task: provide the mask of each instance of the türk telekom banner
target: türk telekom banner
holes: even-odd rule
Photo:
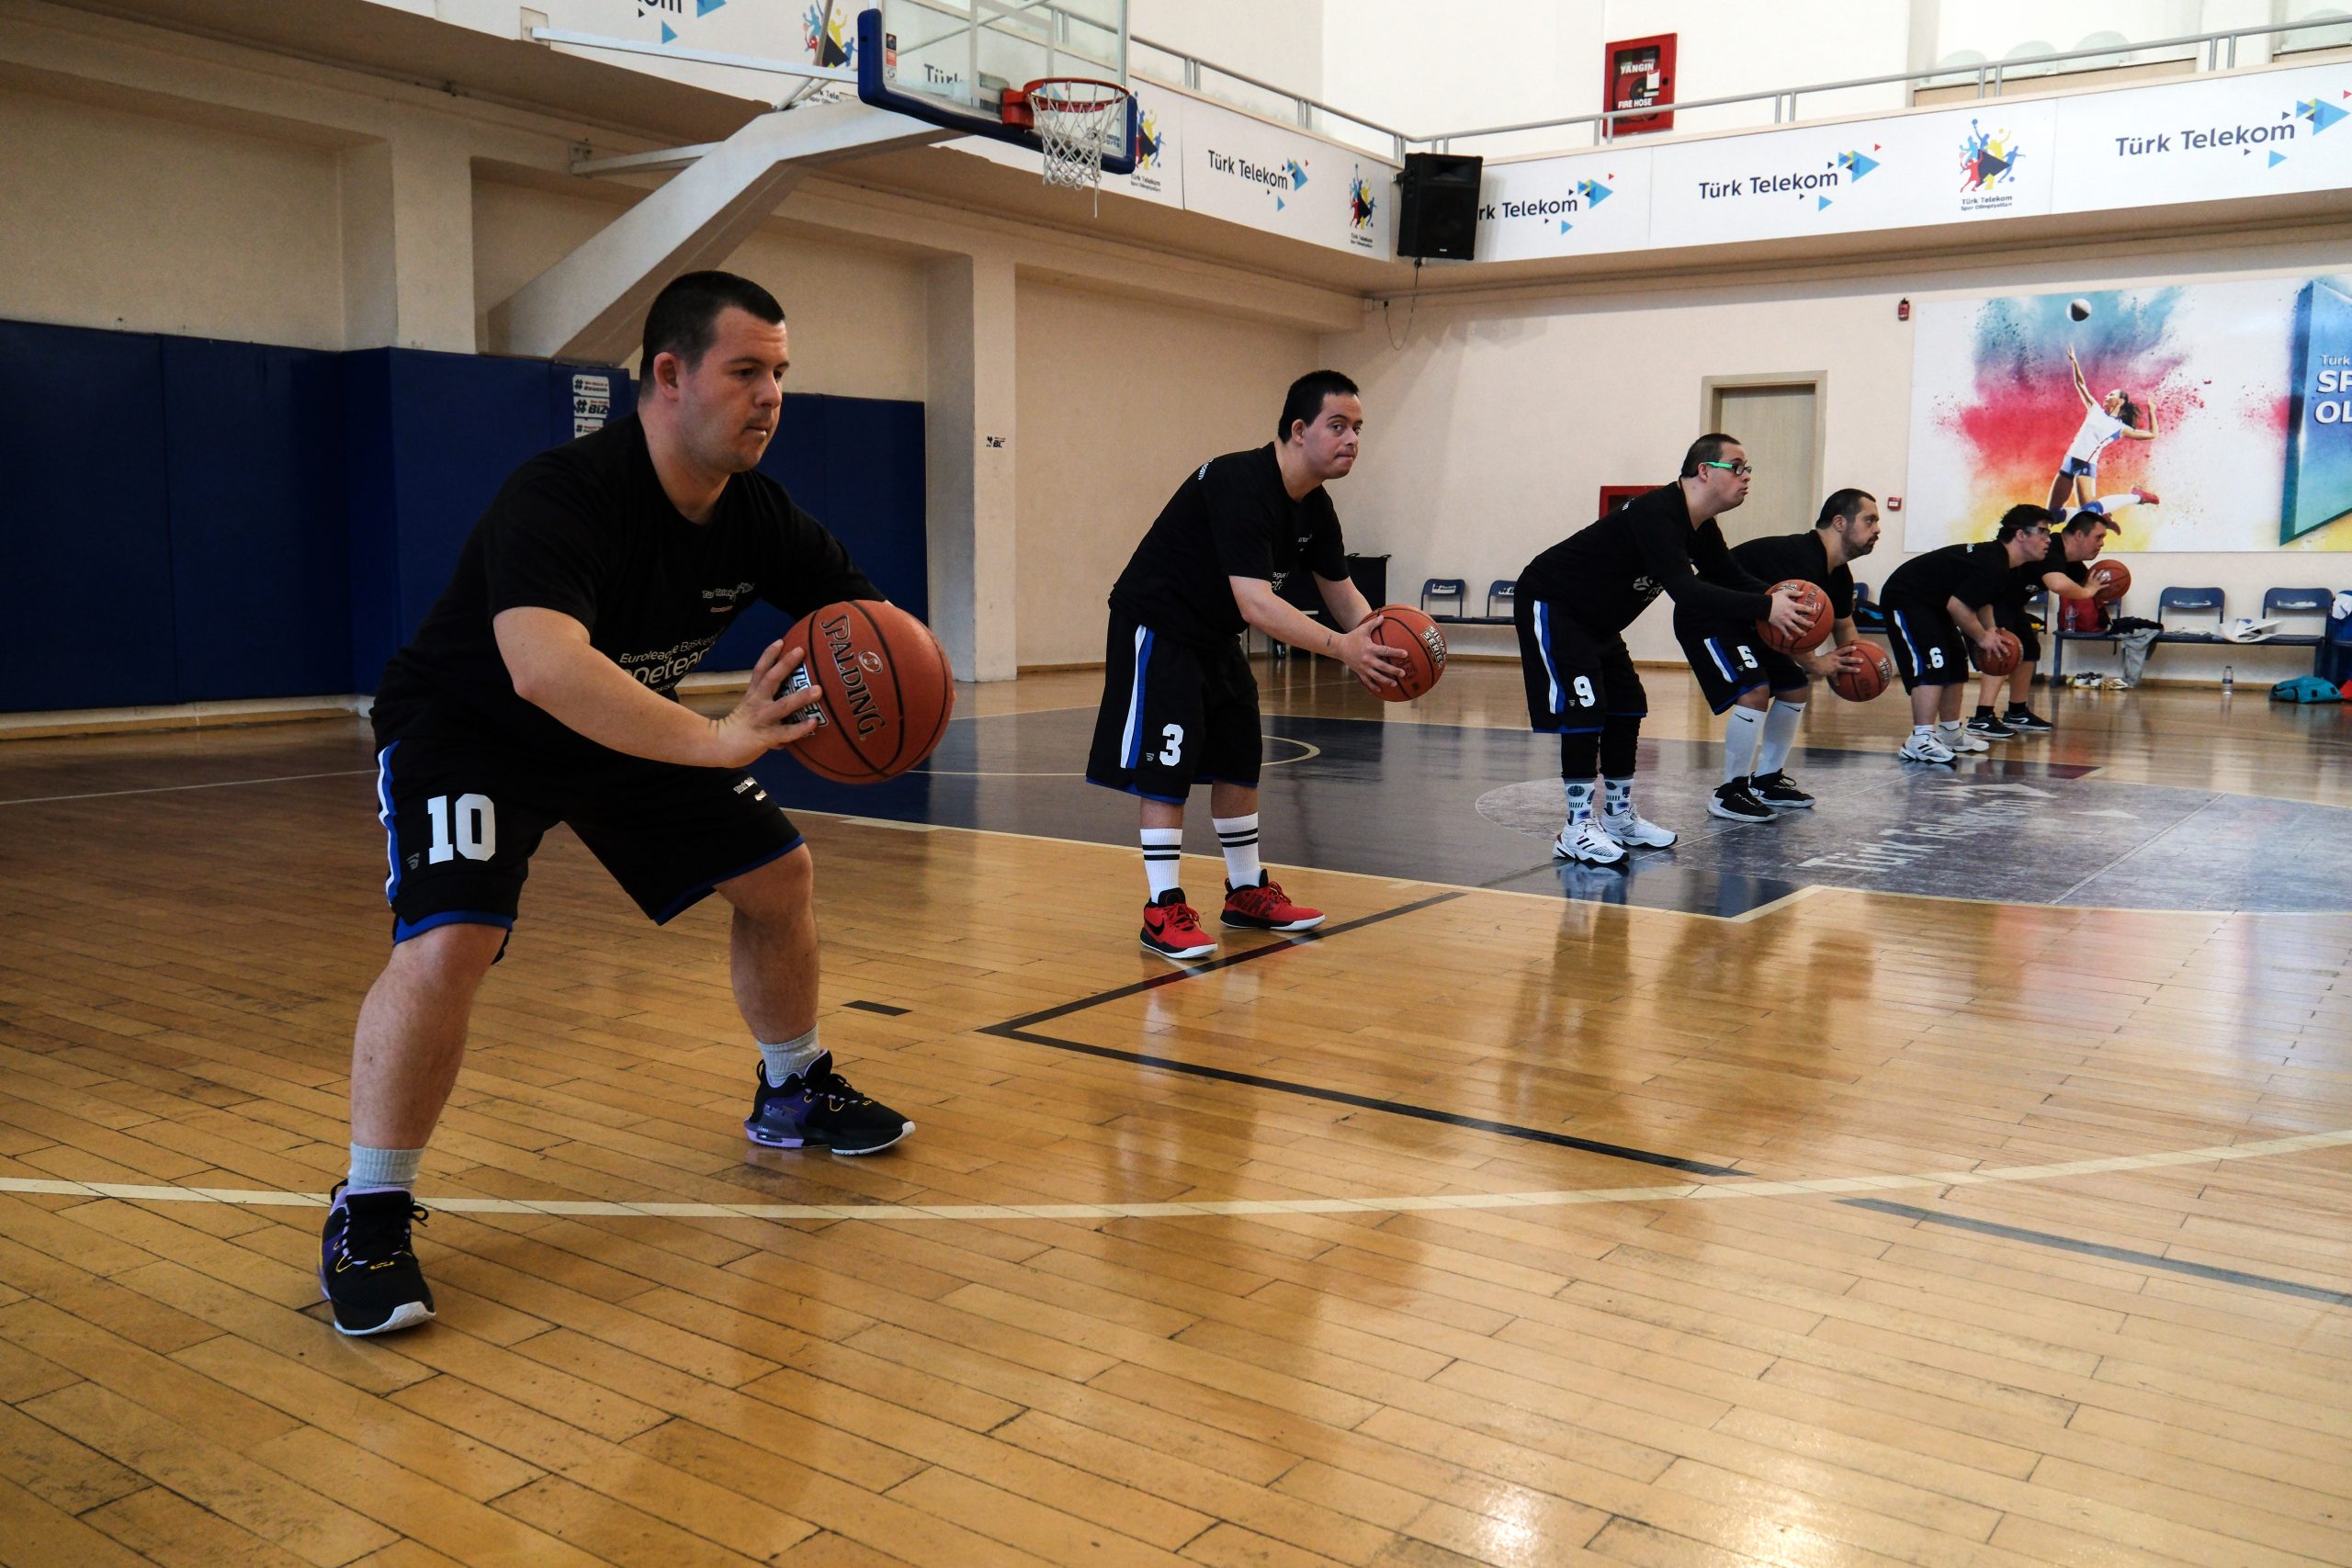
[[[1908,485],[1912,548],[1987,537],[2002,511],[2015,502],[2101,507],[2124,531],[2117,547],[2143,551],[2352,550],[2352,276],[2325,276],[1928,302],[1917,310]]]
[[[1984,99],[1953,109],[1488,164],[1483,184],[1477,259],[1506,260],[1735,243],[2306,192],[2352,185],[2352,63],[2205,78],[2035,101]]]

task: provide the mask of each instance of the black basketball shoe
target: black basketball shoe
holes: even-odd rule
[[[763,1063],[754,1074],[757,1086],[753,1111],[743,1125],[747,1135],[754,1143],[779,1148],[825,1147],[842,1156],[870,1154],[888,1147],[914,1130],[914,1124],[898,1112],[860,1093],[834,1070],[829,1051],[819,1057],[805,1073],[789,1077],[781,1087],[767,1083]]]
[[[1748,781],[1736,779],[1720,786],[1714,791],[1707,808],[1711,815],[1735,821],[1759,822],[1773,820],[1774,812],[1748,791]]]
[[[336,1329],[345,1336],[366,1337],[420,1325],[435,1317],[434,1301],[411,1246],[411,1224],[424,1222],[429,1213],[404,1190],[343,1196],[345,1182],[337,1182],[322,1234],[320,1280],[323,1295],[332,1303]]]
[[[1748,792],[1752,797],[1769,807],[1781,810],[1811,808],[1815,804],[1815,797],[1796,785],[1783,771],[1777,770],[1771,773],[1752,775],[1747,782]]]
[[[1968,734],[1989,739],[2004,739],[2013,738],[2017,730],[1997,716],[1988,714],[1981,714],[1968,719],[1964,727]]]
[[[2045,733],[2055,729],[2052,723],[2026,708],[2012,708],[2003,716],[2002,722],[2013,731],[2022,733]]]

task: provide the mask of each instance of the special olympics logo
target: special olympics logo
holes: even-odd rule
[[[1983,131],[1977,121],[1972,119],[1970,131],[1962,143],[1961,169],[1963,193],[1988,193],[2014,179],[2016,162],[2021,152],[2007,130]]]
[[[1370,231],[1377,204],[1370,185],[1363,176],[1360,168],[1352,175],[1350,189],[1351,227],[1360,232]]]

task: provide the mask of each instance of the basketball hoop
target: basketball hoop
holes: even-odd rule
[[[1044,150],[1044,182],[1049,186],[1099,191],[1105,137],[1116,118],[1125,116],[1129,92],[1117,84],[1097,79],[1065,77],[1030,81],[1023,90]]]

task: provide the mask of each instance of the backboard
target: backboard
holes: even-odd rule
[[[1023,113],[1008,123],[1004,99],[1035,79],[1084,76],[1127,85],[1127,0],[866,0],[856,17],[854,60],[862,101],[930,123],[1014,143],[1043,153],[1042,143]],[[1137,118],[1132,96],[1106,136],[1102,169],[1108,174],[1127,175],[1135,166]],[[844,7],[857,0],[831,0],[832,6]]]

